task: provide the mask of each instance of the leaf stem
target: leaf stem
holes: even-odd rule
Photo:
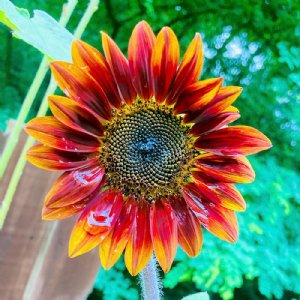
[[[142,290],[143,299],[146,300],[160,300],[162,297],[162,289],[159,276],[157,267],[157,263],[154,257],[152,256],[144,270],[143,269],[139,275],[140,283]]]
[[[9,135],[0,158],[0,181],[3,176],[16,146],[25,121],[31,107],[39,89],[47,73],[48,69],[48,60],[46,56],[44,56],[41,62],[37,72],[35,76],[24,100],[22,106],[15,123],[12,131]],[[79,0],[70,0],[64,5],[62,14],[59,22],[64,28],[69,20],[78,1]]]

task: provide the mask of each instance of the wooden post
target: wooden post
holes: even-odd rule
[[[41,300],[80,300],[85,299],[92,289],[95,277],[100,265],[97,250],[77,258],[71,259],[67,257],[69,236],[74,222],[76,218],[62,221],[48,222],[41,220],[41,212],[43,199],[58,174],[41,170],[27,163],[3,229],[0,233],[0,300]],[[23,146],[26,137],[23,133],[5,174],[0,183],[0,200],[4,196],[14,165]]]

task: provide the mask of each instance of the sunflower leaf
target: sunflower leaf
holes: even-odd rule
[[[8,0],[0,0],[0,22],[4,24],[11,29],[14,37],[21,39],[32,46],[36,48],[51,59],[58,60],[71,61],[70,52],[73,37],[71,33],[62,26],[53,18],[45,12],[39,10],[35,10],[32,19],[29,13],[26,9],[16,7],[13,3]]]

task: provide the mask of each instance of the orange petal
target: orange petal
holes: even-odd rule
[[[40,168],[48,170],[53,170],[68,171],[82,167],[88,166],[93,164],[97,162],[98,158],[94,156],[88,156],[84,153],[70,152],[63,151],[39,144],[38,144],[31,147],[28,151],[26,155],[27,160],[34,165]]]
[[[208,191],[201,186],[200,189],[198,184],[190,183],[185,186],[183,190],[183,194],[184,198],[191,209],[192,209],[202,225],[204,227],[209,231],[218,237],[222,239],[232,243],[236,241],[238,237],[238,228],[236,216],[233,211],[223,207],[222,206],[211,201],[211,199],[217,200],[216,199],[211,192],[208,198]]]
[[[178,98],[184,89],[191,84],[197,81],[200,75],[202,69],[204,58],[201,38],[199,33],[196,34],[194,38],[188,47],[184,55],[178,70],[171,90],[166,103],[170,105],[176,102]]]
[[[45,220],[59,220],[68,218],[73,216],[82,211],[90,201],[92,201],[95,196],[95,193],[91,194],[85,198],[79,201],[75,204],[71,204],[66,206],[60,207],[50,208],[48,207],[44,204],[42,211],[42,219]]]
[[[178,99],[175,105],[174,110],[175,113],[178,114],[186,113],[190,111],[194,111],[200,109],[212,101],[215,97],[220,88],[224,78],[212,78],[210,79],[204,80],[194,83],[186,88],[181,94]]]
[[[150,66],[152,53],[155,41],[155,36],[151,28],[147,22],[141,20],[135,27],[130,38],[128,49],[128,54],[129,66],[133,83],[134,86],[138,94],[142,99],[147,100],[151,98],[153,94],[153,91]]]
[[[245,201],[243,199],[241,195],[234,186],[235,185],[230,184],[220,183],[212,185],[207,185],[199,181],[195,181],[195,182],[187,184],[184,189],[190,193],[196,196],[196,198],[203,202],[204,207],[205,206],[213,204],[218,206],[222,206],[230,209],[240,211],[244,211],[246,207]]]
[[[269,139],[263,134],[259,131],[254,128],[246,126],[233,126],[231,127],[226,127],[199,137],[195,142],[195,147],[199,149],[219,155],[247,155],[256,153],[267,149],[271,147],[272,145]]]
[[[136,213],[136,207],[135,200],[129,198],[124,204],[123,208],[121,212],[118,220],[113,229],[108,236],[104,239],[99,248],[100,252],[100,258],[101,264],[105,270],[110,269],[117,261],[121,255],[125,247],[132,232],[135,223]]]
[[[128,61],[114,41],[105,33],[101,31],[102,37],[102,44],[103,50],[105,54],[106,59],[109,65],[115,81],[117,85],[120,96],[127,104],[131,104],[136,98],[136,92],[132,84]]]
[[[183,250],[191,257],[197,256],[200,251],[202,246],[202,232],[200,224],[194,213],[190,210],[183,198],[176,197],[171,199],[170,202],[177,222],[178,228],[178,241]]]
[[[192,172],[193,176],[198,180],[212,183],[216,182],[239,183],[248,183],[253,181],[255,177],[254,171],[249,161],[245,157],[241,156],[231,157],[214,155],[214,154],[207,153],[198,157],[195,161],[196,168]]]
[[[152,206],[150,212],[150,227],[153,246],[154,251],[157,259],[161,267],[166,274],[170,269],[176,253],[178,237],[177,234],[177,224],[171,206],[167,200],[163,199],[164,200],[156,200]]]
[[[78,219],[73,229],[69,243],[69,257],[75,257],[91,250],[97,246],[109,233],[115,224],[122,208],[123,200],[121,193],[114,192],[110,190],[106,190],[98,195],[84,210]]]
[[[154,95],[157,102],[160,103],[164,101],[169,91],[170,86],[175,76],[179,60],[180,53],[179,52],[179,46],[177,38],[173,31],[167,27],[163,27],[159,33],[156,40],[152,55],[151,62]]]
[[[104,136],[103,135],[104,128],[98,118],[97,118],[87,110],[78,103],[68,98],[55,95],[51,95],[48,99],[49,106],[52,112],[56,119],[57,119],[61,122],[69,127],[81,132],[98,137]]]
[[[82,105],[92,113],[101,118],[105,120],[109,120],[111,118],[112,114],[107,97],[104,93],[101,87],[93,80],[91,76],[82,71],[79,67],[69,63],[65,62],[60,62],[56,61],[51,63],[50,66],[52,73],[58,84],[61,90],[70,98]]]
[[[103,177],[104,179],[105,169],[97,163],[91,166],[76,170],[75,171],[65,172],[58,178],[51,189],[46,196],[45,201],[45,205],[50,208],[60,207],[65,206],[76,203],[86,197],[97,189],[98,191],[103,186],[104,182]]]
[[[148,203],[144,200],[140,200],[137,207],[136,223],[135,224],[130,238],[127,244],[124,258],[126,266],[130,274],[133,276],[137,275],[144,268],[148,262],[152,254],[153,249],[150,231],[150,220],[149,216],[150,212],[150,207]]]
[[[119,109],[121,105],[121,99],[118,94],[117,87],[114,80],[108,64],[102,54],[95,48],[84,42],[80,40],[75,40],[72,45],[72,56],[74,64],[81,68],[81,70],[90,74],[101,87],[111,105]]]
[[[91,136],[81,132],[79,132],[70,128],[58,121],[55,117],[48,116],[46,117],[39,117],[35,118],[28,122],[25,128],[25,131],[34,138],[43,144],[47,146],[66,151],[87,152],[96,152],[101,145],[99,140]]]
[[[240,114],[236,112],[223,112],[214,115],[210,115],[198,121],[191,129],[190,133],[195,136],[198,136],[208,132],[215,131],[235,121],[240,118]]]
[[[232,184],[219,183],[219,184],[211,186],[209,186],[210,189],[215,192],[222,201],[221,200],[220,205],[231,210],[240,211],[245,211],[246,209],[246,205],[245,201],[240,193],[234,185]]]
[[[235,108],[227,110],[231,105],[238,97],[242,93],[242,88],[237,86],[228,86],[226,87],[221,87],[218,92],[214,99],[210,102],[209,102],[198,110],[189,112],[185,115],[184,120],[185,123],[195,123],[201,119],[209,116],[217,114],[221,112],[226,111],[239,112]]]

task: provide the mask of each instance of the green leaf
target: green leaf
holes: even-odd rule
[[[71,45],[73,38],[72,34],[58,23],[56,20],[43,11],[35,10],[32,18],[30,18],[30,14],[26,9],[18,8],[8,0],[0,0],[0,21],[11,29],[13,30],[13,35],[31,45],[49,57],[50,59],[57,60],[71,61]]]
[[[199,293],[193,294],[185,297],[181,299],[184,300],[209,300],[209,296],[207,292],[201,292]]]

